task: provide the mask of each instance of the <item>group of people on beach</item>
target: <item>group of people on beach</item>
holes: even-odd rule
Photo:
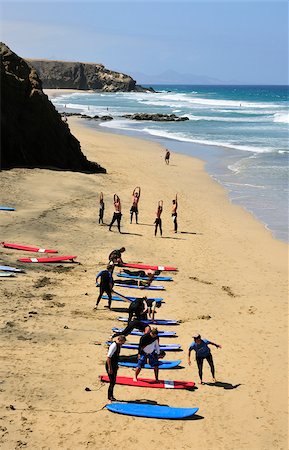
[[[161,307],[161,301],[144,297],[131,301],[126,297],[114,291],[114,286],[113,273],[115,266],[123,267],[124,263],[122,257],[125,250],[124,246],[123,248],[113,250],[109,255],[109,261],[106,269],[99,272],[96,278],[96,284],[100,279],[99,288],[99,295],[96,302],[95,309],[97,309],[103,294],[106,293],[108,298],[108,308],[111,309],[112,293],[114,292],[125,300],[130,302],[128,310],[128,317],[127,326],[123,329],[114,333],[110,338],[113,342],[110,345],[107,355],[105,367],[109,378],[108,399],[111,402],[116,400],[114,396],[114,390],[118,369],[118,364],[121,348],[126,341],[126,337],[135,329],[143,333],[139,341],[137,360],[137,366],[134,374],[133,381],[137,383],[139,374],[148,361],[154,372],[155,378],[155,382],[159,383],[159,360],[165,356],[165,352],[160,350],[159,337],[158,328],[152,327],[147,323],[148,319],[153,324],[155,320],[156,308]],[[208,363],[215,383],[215,371],[213,359],[209,345],[213,345],[217,348],[221,348],[220,345],[206,339],[202,339],[200,334],[196,333],[193,337],[193,341],[189,347],[188,352],[188,364],[191,365],[191,353],[194,349],[196,356],[196,361],[201,384],[203,384],[203,363],[205,359]],[[138,277],[146,277],[148,280],[134,280],[136,282],[142,282],[150,284],[159,271],[134,271],[123,268],[121,269],[124,273]],[[131,285],[132,280],[128,280]],[[125,284],[125,282],[119,284]]]
[[[112,231],[112,225],[116,222],[119,233],[121,233],[121,222],[122,214],[121,201],[119,196],[115,192],[113,196],[114,211],[112,219],[109,225],[109,231]],[[133,189],[132,195],[132,204],[130,210],[130,225],[133,221],[133,217],[135,217],[135,223],[138,224],[138,206],[140,198],[141,192],[141,188],[138,186]],[[163,210],[163,200],[160,200],[157,205],[156,216],[154,223],[155,226],[154,233],[156,237],[158,229],[161,236],[163,231],[162,228],[162,218],[161,218]],[[174,232],[177,233],[178,229],[178,225],[177,218],[178,200],[177,193],[175,197],[172,201],[172,206],[171,213],[172,219],[174,226]],[[102,191],[99,198],[99,224],[103,225],[104,211],[105,209],[104,196]]]

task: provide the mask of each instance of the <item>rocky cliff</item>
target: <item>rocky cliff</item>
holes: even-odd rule
[[[132,91],[147,91],[150,90],[136,85],[136,81],[126,74],[116,72],[108,70],[101,64],[74,62],[41,60],[30,59],[29,62],[36,70],[43,84],[43,88],[93,90],[100,90],[106,92],[114,92],[121,91],[125,92]]]
[[[81,151],[79,141],[71,134],[67,124],[63,122],[61,117],[42,90],[42,84],[35,69],[24,60],[9,49],[4,43],[0,43],[1,71],[1,168],[24,167],[39,167],[56,168],[64,170],[81,171],[93,173],[106,171],[96,163],[88,161]]]

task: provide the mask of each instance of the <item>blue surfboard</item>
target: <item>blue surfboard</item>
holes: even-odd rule
[[[2,271],[15,272],[25,272],[21,269],[15,268],[14,267],[4,266],[0,266],[0,270]]]
[[[176,332],[168,331],[160,331],[159,329],[158,333],[159,337],[174,337],[176,336]],[[130,333],[132,335],[141,336],[145,333],[135,329]],[[111,329],[113,330],[111,331],[118,332],[122,332],[123,330],[123,329],[115,327]]]
[[[168,360],[159,360],[159,368],[162,369],[172,369],[178,367],[181,362],[181,360],[170,361]],[[138,363],[136,362],[119,361],[118,364],[120,366],[135,368],[136,368]],[[145,364],[144,367],[146,369],[153,369],[153,367],[149,364]]]
[[[176,320],[154,319],[156,320],[141,320],[142,323],[147,324],[164,325],[179,325],[179,322]],[[124,322],[128,322],[128,318],[122,317],[118,317],[118,320]]]
[[[121,403],[114,403],[106,405],[106,407],[109,411],[121,414],[133,416],[142,417],[161,419],[184,419],[193,416],[200,408],[178,408],[167,406],[151,405],[147,404],[135,403]]]
[[[15,208],[3,206],[0,206],[0,210],[7,211],[15,211]]]
[[[118,283],[116,281],[115,286],[129,288],[139,289],[146,290],[164,290],[166,289],[162,286],[144,286],[130,285]]]
[[[127,301],[118,296],[113,295],[112,298],[112,300],[125,302]],[[131,297],[126,296],[127,299],[132,302],[136,300],[143,298],[141,297]],[[158,302],[163,302],[163,298],[148,298],[146,299]],[[101,297],[104,299],[108,299],[108,297],[106,294]]]
[[[130,279],[141,280],[149,280],[149,277],[147,276],[142,277],[140,276],[129,275],[124,273],[120,273],[116,275],[119,277]],[[154,275],[153,280],[162,281],[171,281],[173,280],[172,277],[159,276],[155,276]]]
[[[167,344],[159,344],[160,350],[167,351],[176,351],[181,349],[181,345],[179,344],[171,344],[173,345]],[[127,349],[138,349],[139,345],[138,343],[130,343],[126,342],[126,343],[122,345],[122,348]],[[109,346],[112,342],[113,341],[108,341],[107,343]]]

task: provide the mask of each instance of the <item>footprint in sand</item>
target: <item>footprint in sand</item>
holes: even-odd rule
[[[230,297],[237,297],[237,295],[233,293],[233,292],[229,286],[222,286],[222,290],[226,292]]]
[[[214,283],[208,281],[202,280],[197,277],[194,277],[190,276],[189,279],[191,279],[195,281],[197,281],[204,284],[211,285]]]

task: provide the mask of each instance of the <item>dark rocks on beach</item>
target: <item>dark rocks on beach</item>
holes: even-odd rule
[[[25,167],[30,168],[50,168],[91,173],[106,172],[106,170],[96,163],[88,161],[81,151],[80,143],[70,132],[69,128],[48,98],[42,91],[42,84],[34,68],[23,59],[10,50],[4,43],[0,43],[1,68],[1,168]]]
[[[121,117],[132,119],[130,120],[149,121],[164,121],[166,122],[171,121],[175,122],[182,121],[186,121],[190,119],[187,117],[179,117],[174,114],[163,114],[159,113],[155,114],[143,113],[137,113],[133,114],[127,114]]]
[[[98,90],[104,92],[128,92],[133,91],[140,92],[155,91],[151,88],[146,88],[137,85],[135,80],[128,75],[106,69],[103,64],[95,63],[72,62],[64,61],[42,60],[28,59],[29,63],[34,67],[43,83],[43,88],[87,90]]]

